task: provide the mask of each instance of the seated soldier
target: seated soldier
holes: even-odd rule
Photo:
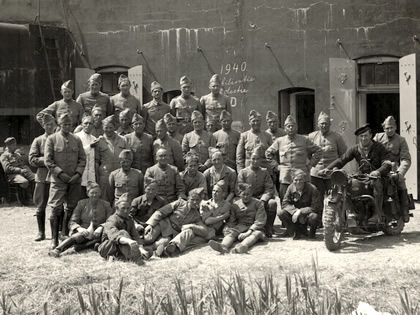
[[[90,182],[87,188],[88,199],[80,200],[74,210],[69,223],[70,233],[69,232],[70,237],[66,239],[55,248],[49,251],[49,256],[59,257],[61,253],[76,244],[75,249],[80,250],[91,247],[93,248],[95,244],[100,242],[102,234],[103,228],[102,224],[112,215],[113,210],[108,202],[100,199],[101,190],[99,184]]]
[[[149,258],[150,256],[148,252],[143,248],[142,243],[143,243],[135,227],[134,220],[130,217],[131,201],[129,198],[127,192],[121,196],[116,204],[116,210],[115,214],[111,215],[103,226],[104,227],[102,241],[98,248],[99,254],[104,258],[109,259],[113,259],[115,258],[134,262],[139,265],[143,265],[144,263],[143,259]]]
[[[183,225],[180,233],[173,238],[165,248],[165,253],[169,256],[174,256],[185,250],[188,247],[204,243],[213,238],[220,233],[225,220],[229,217],[231,204],[224,199],[223,186],[216,184],[213,188],[213,198],[207,201],[201,203],[201,214],[202,222]]]
[[[282,202],[282,208],[279,212],[279,217],[286,227],[288,232],[288,235],[293,236],[293,239],[298,239],[303,235],[307,236],[307,226],[309,222],[310,229],[309,238],[315,238],[316,229],[321,222],[322,212],[322,203],[320,195],[315,186],[307,181],[307,176],[305,172],[301,170],[297,170],[294,174],[292,183],[287,189]]]
[[[202,198],[201,197],[202,189],[193,189],[188,196],[188,200],[179,199],[157,210],[146,223],[147,225],[144,232],[144,239],[146,244],[154,244],[155,252],[156,256],[161,256],[166,245],[168,245],[169,241],[181,232],[183,226],[192,223],[197,224],[201,223],[201,218],[199,209]]]
[[[130,215],[135,222],[135,226],[139,234],[143,236],[146,225],[146,221],[153,215],[153,213],[168,203],[161,197],[157,195],[157,183],[153,180],[145,180],[145,194],[142,195],[136,198],[132,201]]]
[[[207,183],[205,178],[203,174],[198,171],[199,163],[199,158],[194,153],[188,152],[185,158],[186,163],[186,167],[185,171],[181,172],[180,173],[181,178],[185,186],[185,191],[187,195],[192,189],[203,188],[203,192],[202,196],[204,201],[208,199],[207,187]]]
[[[263,202],[252,197],[253,194],[251,185],[247,184],[239,184],[238,187],[239,195],[240,199],[232,204],[228,221],[224,229],[224,237],[221,243],[211,240],[209,242],[210,248],[223,254],[228,253],[229,249],[237,239],[240,241],[231,251],[231,253],[246,253],[252,245],[253,245],[259,240],[265,240],[264,229],[267,218]]]

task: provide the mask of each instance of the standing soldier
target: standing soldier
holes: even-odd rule
[[[102,110],[102,120],[107,116],[112,114],[113,112],[111,105],[109,96],[106,94],[101,92],[100,90],[102,83],[102,79],[100,74],[95,73],[88,79],[88,83],[89,91],[83,93],[78,96],[76,100],[79,103],[84,107],[85,112],[91,113],[93,106],[98,105]]]
[[[195,96],[191,95],[192,83],[191,79],[183,75],[180,80],[181,95],[172,99],[170,103],[171,114],[177,118],[179,128],[178,129],[180,133],[184,135],[189,132],[193,130],[191,117],[193,112],[197,110],[202,113],[203,111],[199,100]]]
[[[297,124],[294,118],[289,115],[286,119],[284,124],[287,135],[276,139],[274,143],[267,149],[266,156],[273,168],[278,170],[280,174],[279,183],[280,181],[279,196],[282,201],[287,188],[292,182],[293,173],[300,169],[306,173],[309,180],[309,173],[310,167],[315,167],[321,158],[321,148],[315,144],[305,136],[297,134]]]
[[[167,114],[170,113],[170,109],[169,105],[162,101],[163,89],[161,85],[155,81],[151,83],[151,92],[153,100],[143,105],[143,109],[141,114],[145,120],[145,132],[151,135],[156,139],[155,126],[156,122],[161,119]]]
[[[214,123],[216,130],[221,130],[222,126],[219,119],[222,111],[226,109],[231,115],[232,111],[229,97],[226,96],[220,93],[221,86],[221,82],[220,78],[218,74],[214,74],[211,78],[209,82],[209,88],[212,93],[202,96],[200,100],[201,106],[203,108],[206,121],[214,121]]]
[[[48,199],[50,184],[46,181],[48,170],[45,165],[44,160],[44,156],[45,144],[48,136],[54,133],[56,126],[55,120],[53,116],[49,114],[45,114],[42,118],[42,127],[46,130],[44,134],[34,139],[29,152],[29,163],[38,170],[35,175],[35,187],[33,199],[37,209],[35,216],[37,217],[38,230],[38,234],[34,241],[41,241],[45,239],[45,211]]]
[[[207,184],[206,179],[202,173],[198,171],[199,164],[199,160],[197,156],[191,153],[187,153],[185,158],[186,164],[186,170],[180,173],[181,178],[185,186],[185,191],[187,195],[192,190],[198,188],[203,188],[203,200],[208,200]]]
[[[181,145],[175,140],[169,137],[166,126],[163,119],[157,121],[155,126],[156,130],[157,139],[153,142],[153,150],[155,161],[156,163],[156,156],[155,158],[156,153],[159,148],[165,148],[168,153],[168,163],[172,165],[177,167],[179,171],[183,171],[185,168],[182,151]]]
[[[237,168],[236,161],[236,152],[240,137],[240,133],[238,131],[231,129],[232,121],[232,116],[227,110],[223,110],[220,115],[220,122],[223,129],[216,131],[213,135],[216,140],[216,147],[222,152],[224,159],[225,164],[234,170]]]
[[[36,118],[38,122],[42,125],[43,120],[42,119],[45,114],[49,114],[56,118],[64,113],[68,113],[71,115],[73,124],[71,129],[74,130],[82,120],[84,110],[83,106],[72,98],[74,90],[73,82],[70,80],[63,83],[61,87],[61,94],[64,98],[62,100],[56,101],[43,110],[37,114]]]
[[[270,135],[266,132],[261,130],[261,114],[254,110],[251,110],[249,114],[249,122],[251,129],[242,133],[239,140],[236,157],[237,169],[238,172],[251,164],[251,155],[254,150],[257,146],[262,146],[262,150],[265,150],[273,144],[272,139]],[[271,168],[267,160],[264,157],[261,161],[261,167],[266,168],[271,176]]]
[[[50,186],[49,197],[47,207],[51,212],[50,221],[52,233],[52,237],[51,250],[58,246],[58,235],[60,224],[62,222],[62,231],[63,235],[68,235],[68,223],[73,211],[81,197],[81,180],[86,161],[82,141],[71,133],[72,127],[72,123],[71,116],[67,113],[58,117],[58,123],[60,127],[60,131],[48,136],[45,146],[45,150],[44,154],[45,164],[48,169],[48,174],[46,180],[50,182]],[[63,215],[62,210],[64,201],[66,204],[66,208]]]
[[[347,151],[347,147],[342,136],[336,132],[330,130],[331,122],[330,118],[325,112],[321,112],[318,118],[318,123],[319,131],[315,131],[309,134],[308,138],[321,148],[321,158],[315,167],[311,168],[310,175],[311,173],[311,183],[319,190],[322,205],[323,203],[325,193],[331,188],[331,180],[325,177],[321,177],[317,174],[320,170],[324,169],[331,163]]]
[[[104,135],[99,139],[98,143],[95,147],[95,162],[97,173],[98,183],[101,187],[101,199],[108,201],[112,200],[112,193],[109,186],[109,176],[111,172],[119,168],[119,156],[122,151],[126,149],[130,149],[124,138],[116,134],[115,129],[115,117],[112,115],[104,119],[102,123],[104,128]]]
[[[182,143],[183,136],[178,130],[177,122],[175,117],[169,113],[166,113],[163,119],[166,125],[169,137],[179,142],[179,144],[183,144]]]
[[[198,111],[194,111],[191,116],[191,119],[193,124],[194,130],[184,135],[182,143],[182,149],[184,156],[189,152],[193,153],[199,157],[199,171],[203,172],[212,165],[209,159],[209,147],[215,147],[216,141],[212,134],[204,130],[204,119],[202,114]]]
[[[128,108],[126,108],[119,113],[119,120],[120,124],[118,129],[117,129],[116,133],[121,136],[124,136],[133,132],[133,130],[131,127],[132,114]]]
[[[393,116],[388,116],[385,120],[382,125],[385,132],[376,134],[373,140],[383,144],[389,153],[389,158],[392,163],[392,176],[396,177],[397,181],[399,198],[404,222],[409,222],[409,204],[405,179],[405,175],[410,167],[411,165],[411,157],[406,140],[396,133],[397,124]]]
[[[133,153],[133,162],[132,167],[142,171],[143,174],[145,174],[146,170],[153,165],[153,138],[150,134],[144,133],[144,120],[142,116],[138,114],[134,114],[132,121],[132,127],[134,132],[125,136],[125,139],[128,145],[131,149]]]
[[[130,93],[130,89],[131,85],[129,78],[125,75],[121,74],[118,80],[118,87],[121,92],[115,95],[110,98],[110,103],[114,114],[118,116],[121,112],[128,108],[130,115],[129,120],[131,120],[131,116],[135,113],[140,113],[141,109],[141,105],[139,99],[138,99]]]
[[[266,121],[269,128],[265,131],[271,135],[273,142],[278,138],[286,135],[286,133],[283,129],[279,127],[279,120],[277,115],[273,112],[269,110],[266,114]]]

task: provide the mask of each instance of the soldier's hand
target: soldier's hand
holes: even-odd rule
[[[182,226],[181,230],[183,231],[189,229],[191,229],[193,226],[193,224],[186,224]]]
[[[145,229],[144,228],[144,233],[145,235],[149,234],[153,232],[153,227],[151,225],[147,225]]]
[[[94,148],[98,145],[100,138],[96,138],[98,139],[93,140],[91,144],[90,145],[91,148]]]
[[[380,172],[378,171],[372,171],[369,175],[369,176],[374,177],[380,177]]]
[[[299,217],[301,213],[301,210],[299,209],[293,214],[292,218],[292,222],[295,223],[297,222]]]
[[[70,183],[69,182],[71,178],[69,175],[63,172],[61,172],[58,176],[59,179],[66,183]]]
[[[242,241],[247,237],[251,235],[252,231],[248,230],[247,232],[241,233],[239,234],[238,239],[240,241]]]
[[[136,229],[139,234],[144,234],[145,229],[144,228],[141,224],[137,224],[136,222],[135,227]]]
[[[77,230],[82,236],[87,237],[89,236],[89,231],[87,229],[83,228],[79,227],[81,228],[77,228],[79,229]]]
[[[328,171],[328,169],[321,169],[323,170],[319,170],[317,174],[318,176],[325,177]]]
[[[99,227],[94,231],[93,236],[94,239],[99,239],[102,233],[103,229],[103,227],[101,226]]]
[[[77,182],[80,178],[81,177],[79,173],[77,173],[73,175],[68,182],[69,184],[73,184],[77,183]]]

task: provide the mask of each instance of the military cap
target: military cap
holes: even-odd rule
[[[58,116],[58,123],[60,124],[66,122],[70,122],[70,123],[72,122],[72,118],[70,114],[67,112],[65,112]]]
[[[202,187],[198,187],[200,188],[196,188],[189,191],[188,196],[198,195],[201,199],[202,197],[202,193],[204,192],[204,188]]]
[[[145,188],[151,185],[152,184],[157,184],[156,180],[150,177],[145,177],[144,180],[144,186]]]
[[[358,136],[364,133],[369,130],[371,130],[371,127],[369,123],[366,124],[358,128],[354,133],[357,137]]]
[[[256,118],[260,119],[261,118],[261,114],[255,110],[251,110],[249,114],[249,119],[250,121],[254,119],[258,119]]]
[[[206,118],[206,122],[215,122],[216,120],[214,116],[207,116]]]
[[[181,86],[185,84],[192,84],[192,80],[188,77],[186,76],[184,76],[180,78],[180,84]]]
[[[204,119],[204,118],[202,114],[202,113],[196,110],[194,110],[191,115],[191,121],[193,121],[199,118]]]
[[[136,113],[133,114],[132,123],[134,123],[138,121],[139,121],[143,122],[144,120],[144,119],[140,114]]]
[[[163,119],[159,119],[156,123],[155,125],[155,129],[162,128],[163,126],[166,130],[166,125]]]
[[[297,123],[293,116],[289,115],[288,115],[284,123],[285,126],[291,124],[297,125]]]
[[[14,143],[17,143],[16,139],[13,137],[7,137],[9,138],[5,139],[4,143],[6,146],[10,145]]]
[[[169,113],[166,113],[163,118],[165,122],[165,123],[172,122],[177,122],[176,117],[175,117]]]
[[[67,88],[68,89],[74,90],[74,85],[72,81],[73,80],[69,80],[65,82],[64,82],[61,87],[61,89]]]
[[[219,180],[214,186],[215,188],[216,186],[220,187],[223,191],[227,188],[226,181],[222,179],[223,180]]]
[[[130,110],[127,108],[125,109],[124,110],[120,112],[119,116],[120,120],[122,118],[130,118],[131,114]]]
[[[318,122],[328,122],[328,124],[331,120],[329,116],[325,112],[321,111],[318,118]]]
[[[232,115],[228,112],[229,111],[223,110],[220,115],[220,121],[221,121],[228,118],[232,119]]]
[[[257,146],[256,146],[252,152],[251,157],[252,155],[256,155],[260,158],[263,158],[265,156],[265,152],[263,146],[259,145]]]
[[[188,151],[185,156],[186,165],[187,164],[188,164],[193,161],[199,162],[199,157],[190,151]]]
[[[100,188],[100,185],[95,182],[91,181],[89,181],[86,188],[87,190],[88,193],[91,189],[97,188]]]
[[[385,125],[390,125],[397,126],[397,123],[394,117],[392,116],[388,116],[384,121],[382,124],[383,127],[387,126]]]
[[[213,147],[209,147],[208,150],[210,158],[214,158],[212,157],[216,154],[220,154],[222,157],[222,152],[217,148]]]
[[[83,112],[82,121],[82,122],[86,120],[87,119],[93,119],[92,115],[90,113],[86,112],[84,114]]]
[[[252,188],[253,187],[249,184],[245,183],[238,183],[238,185],[237,185],[239,193],[240,193],[247,190],[251,190]]]
[[[307,175],[303,170],[299,169],[296,170],[294,170],[292,176],[293,180],[294,179],[298,177],[304,177],[306,181],[307,177]]]
[[[42,120],[42,126],[44,126],[48,123],[52,121],[55,121],[55,118],[51,115],[47,113],[43,115]]]
[[[155,81],[154,80],[151,84],[151,92],[152,92],[156,89],[161,89],[163,92],[163,88],[159,82]]]
[[[111,115],[102,120],[102,123],[104,127],[110,124],[115,127],[115,116],[113,115]]]
[[[91,75],[88,80],[88,83],[92,81],[98,82],[100,85],[102,82],[101,74],[97,73],[95,73]]]
[[[97,104],[96,104],[92,107],[91,111],[92,115],[95,111],[99,111],[101,112],[104,110]]]
[[[131,198],[130,198],[128,193],[125,193],[121,195],[119,199],[116,203],[116,205],[120,205],[118,204],[125,202],[131,204]]]
[[[267,121],[271,119],[276,119],[278,122],[278,115],[273,112],[274,111],[268,110],[270,111],[267,111],[266,115],[266,119]]]
[[[214,74],[211,78],[209,82],[210,84],[213,83],[218,83],[219,85],[221,84],[221,80],[219,75],[218,74]]]
[[[119,77],[118,82],[118,86],[122,85],[121,84],[121,83],[126,82],[128,82],[130,85],[130,81],[129,79],[126,75],[122,74]]]
[[[133,155],[132,151],[128,149],[125,149],[121,151],[119,155],[119,159],[126,159],[133,160]]]

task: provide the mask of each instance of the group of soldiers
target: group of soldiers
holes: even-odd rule
[[[175,256],[192,245],[208,242],[211,248],[221,253],[245,253],[256,242],[273,236],[273,225],[277,214],[287,230],[282,236],[298,239],[304,236],[315,238],[317,228],[321,225],[324,195],[331,186],[326,170],[343,166],[354,158],[359,164],[361,172],[381,176],[373,182],[375,202],[380,206],[383,199],[383,189],[380,177],[392,172],[398,179],[404,219],[408,221],[408,204],[404,176],[411,164],[407,141],[396,133],[396,120],[390,116],[383,123],[384,133],[377,134],[374,139],[369,124],[355,131],[359,143],[349,148],[340,134],[331,130],[331,118],[322,111],[318,118],[318,130],[306,136],[297,134],[297,122],[289,115],[280,129],[278,115],[271,111],[266,113],[267,131],[261,130],[262,116],[254,109],[249,114],[250,129],[242,133],[232,130],[232,113],[229,98],[220,92],[221,82],[218,75],[212,76],[209,82],[210,93],[199,99],[191,94],[192,82],[186,75],[180,79],[181,95],[172,99],[169,105],[162,101],[163,88],[157,81],[151,84],[152,101],[143,105],[130,92],[130,80],[122,74],[118,82],[120,93],[111,97],[101,92],[101,75],[96,73],[88,79],[89,90],[73,100],[74,87],[70,80],[61,86],[62,99],[42,110],[36,117],[46,132],[33,140],[29,155],[29,164],[37,170],[34,174],[16,150],[16,140],[12,137],[6,139],[1,163],[9,181],[27,189],[32,188],[38,226],[36,241],[44,240],[46,208],[51,212],[50,219],[52,239],[49,255],[56,257],[73,245],[76,250],[95,247],[103,258],[117,257],[141,263],[153,254]],[[381,212],[375,214],[368,220],[380,222]],[[277,209],[276,195],[280,198],[281,209]],[[223,236],[221,243],[214,240],[218,236]]]

